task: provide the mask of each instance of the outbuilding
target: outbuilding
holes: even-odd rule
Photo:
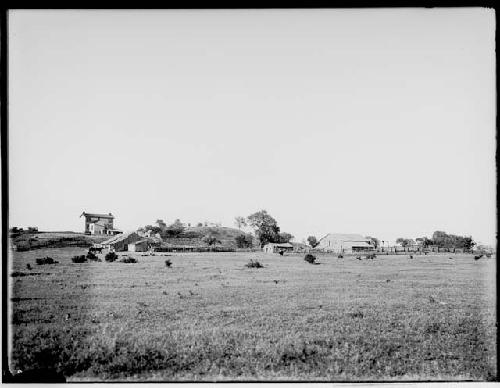
[[[263,247],[263,251],[266,253],[279,253],[280,251],[287,252],[293,251],[293,245],[289,243],[268,243]]]
[[[142,240],[141,240],[131,243],[129,243],[127,248],[129,252],[144,252],[148,251],[150,247],[150,242],[146,239]]]
[[[340,234],[330,233],[319,240],[319,245],[315,248],[326,252],[343,253],[351,253],[372,251],[376,250],[370,239],[358,234]]]
[[[136,232],[129,232],[122,234],[113,236],[113,237],[101,243],[105,247],[111,250],[118,251],[125,251],[128,249],[128,245],[136,242],[142,239]]]

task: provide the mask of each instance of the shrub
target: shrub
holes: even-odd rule
[[[45,257],[47,258],[40,258],[36,259],[37,266],[38,265],[55,264],[56,264],[59,262],[54,260],[50,257]]]
[[[87,262],[87,257],[84,255],[79,255],[72,257],[71,261],[74,263],[82,263]]]
[[[138,262],[136,258],[130,257],[126,256],[122,258],[119,262],[124,263],[136,263]]]
[[[255,261],[251,259],[246,265],[246,267],[251,268],[262,268],[264,267],[259,261],[255,260]]]
[[[108,262],[113,262],[117,260],[118,259],[118,255],[114,252],[110,252],[105,255],[105,261]]]
[[[89,251],[86,258],[88,259],[86,260],[93,261],[98,261],[98,257],[97,256],[94,252],[90,251]]]
[[[338,257],[340,259],[344,257],[342,254],[339,254]]]
[[[316,258],[314,255],[310,254],[306,254],[306,256],[304,258],[305,261],[311,264],[315,264]]]
[[[376,258],[376,254],[368,254],[366,257],[366,259],[370,259],[372,260]]]
[[[165,259],[165,263],[166,267],[171,267],[172,263],[171,260],[167,259],[166,261]]]
[[[242,235],[238,235],[235,239],[236,244],[238,248],[251,248],[253,244],[253,236],[250,234],[240,234]]]

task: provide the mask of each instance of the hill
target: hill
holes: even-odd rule
[[[176,245],[203,246],[208,245],[201,240],[208,235],[212,235],[222,243],[217,245],[232,248],[237,248],[235,238],[246,233],[238,229],[227,227],[203,227],[187,227],[178,237],[172,238],[163,238],[163,241],[168,244]]]
[[[63,232],[45,232],[23,233],[11,235],[11,244],[13,249],[19,251],[23,251],[42,248],[82,247],[89,247],[95,243],[99,243],[110,237],[101,235],[100,236],[90,235],[74,232],[65,231]]]

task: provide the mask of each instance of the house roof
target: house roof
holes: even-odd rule
[[[82,216],[89,217],[94,217],[103,218],[114,219],[114,217],[111,213],[107,214],[106,214],[88,213],[84,212],[79,216],[82,217]]]
[[[125,233],[116,235],[105,241],[100,244],[105,245],[107,245],[116,243],[126,239],[127,238],[133,234],[136,234],[136,232],[129,232]]]
[[[266,244],[266,246],[271,246],[287,248],[293,248],[293,245],[289,243],[268,243],[270,244]]]
[[[346,241],[353,241],[358,242],[362,241],[367,242],[371,241],[370,239],[366,238],[359,234],[346,234],[330,233],[325,236],[319,240],[320,242],[325,239],[335,240]]]
[[[368,247],[372,245],[365,241],[351,241],[353,242],[352,246],[359,247]]]
[[[146,243],[150,241],[146,239],[145,239],[141,240],[140,240],[130,243],[131,244],[137,244]]]

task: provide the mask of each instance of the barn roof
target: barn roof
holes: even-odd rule
[[[289,248],[293,248],[293,245],[289,243],[268,243],[270,244],[266,244],[266,245],[278,247]]]
[[[124,240],[130,236],[137,233],[134,232],[129,232],[125,233],[116,235],[105,241],[100,244],[105,245],[107,245],[116,243],[121,241]]]
[[[135,241],[129,244],[138,244],[150,242],[149,241],[148,239],[143,239],[141,240]]]
[[[89,213],[84,212],[79,216],[92,217],[96,217],[103,218],[114,219],[114,217],[111,213],[107,214]]]
[[[367,242],[371,241],[371,240],[359,234],[347,234],[331,233],[327,234],[327,235],[320,239],[320,241],[324,239],[328,239],[344,241]]]

